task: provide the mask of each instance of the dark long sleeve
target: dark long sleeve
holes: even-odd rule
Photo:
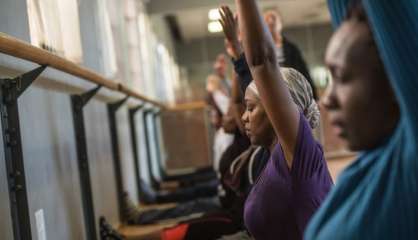
[[[233,60],[234,68],[238,76],[240,89],[241,91],[241,96],[245,96],[245,93],[246,89],[253,79],[247,62],[244,54],[242,54],[237,60]]]

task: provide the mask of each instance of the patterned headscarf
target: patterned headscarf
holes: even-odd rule
[[[363,152],[356,161],[344,170],[335,186],[312,219],[305,233],[305,240],[329,240],[337,239],[342,240],[375,239],[383,240],[396,239],[417,239],[418,233],[418,128],[418,97],[417,93],[418,87],[418,21],[418,0],[362,0],[375,41],[400,107],[401,116],[397,128],[391,136],[377,148]],[[328,0],[334,25],[340,26],[352,1],[346,0]]]
[[[320,112],[318,106],[313,97],[313,93],[310,85],[306,78],[300,73],[296,70],[292,68],[286,68],[282,67],[281,72],[286,84],[290,91],[291,96],[293,100],[309,122],[312,129],[318,127],[320,119]],[[259,97],[259,92],[254,81],[253,80],[246,90],[249,90]]]

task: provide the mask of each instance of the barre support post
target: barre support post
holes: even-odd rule
[[[8,181],[10,204],[13,228],[14,240],[31,240],[30,212],[28,202],[26,179],[23,156],[18,103],[18,99],[22,94],[38,77],[41,73],[45,70],[46,66],[42,66],[19,76],[13,79],[0,79],[0,108],[4,150]]]
[[[87,147],[84,117],[83,109],[91,99],[95,96],[102,86],[98,85],[97,87],[84,93],[77,95],[72,95],[71,97],[73,120],[75,136],[75,140],[77,153],[80,182],[82,203],[84,222],[86,226],[86,239],[91,240],[97,240],[96,226],[96,222],[94,210],[93,198],[91,182],[89,165]]]

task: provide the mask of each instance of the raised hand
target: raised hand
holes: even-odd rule
[[[239,39],[238,34],[238,22],[237,17],[234,17],[232,12],[228,6],[224,5],[219,9],[219,10],[221,17],[220,22],[223,28],[223,29],[226,39],[225,45],[227,52],[232,58],[237,59],[243,52]]]
[[[242,36],[242,41],[246,59],[250,68],[251,73],[260,94],[260,98],[263,105],[272,124],[279,142],[284,152],[286,160],[289,162],[293,161],[293,156],[299,127],[300,113],[290,94],[289,90],[283,79],[280,69],[280,65],[277,60],[276,49],[271,33],[265,23],[257,4],[257,0],[235,0],[238,9],[240,33]]]

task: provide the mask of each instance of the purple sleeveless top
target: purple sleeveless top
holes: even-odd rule
[[[330,190],[333,184],[324,157],[322,147],[312,136],[311,129],[303,114],[301,114],[300,123],[294,157],[291,170],[288,167],[282,150],[280,144],[277,144],[268,163],[253,188],[246,201],[244,215],[245,224],[248,230],[256,240],[295,240],[302,239],[305,228],[310,218],[318,208]]]

